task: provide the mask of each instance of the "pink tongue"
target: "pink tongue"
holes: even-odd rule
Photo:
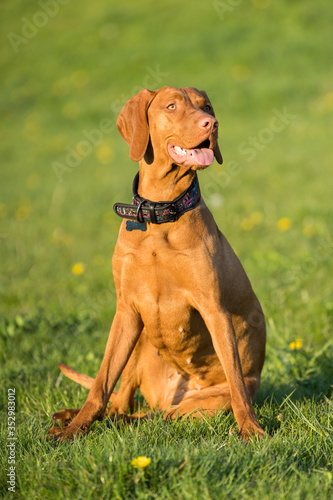
[[[187,150],[187,153],[194,158],[198,165],[207,166],[211,165],[213,163],[214,159],[214,154],[213,150],[205,148],[201,148],[203,149],[197,149]]]

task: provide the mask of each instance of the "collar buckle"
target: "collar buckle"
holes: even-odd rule
[[[169,208],[171,209],[168,214],[169,218],[169,221],[167,222],[176,222],[178,218],[177,215],[176,204],[174,203],[170,203],[167,208],[169,209]]]
[[[144,204],[146,200],[142,199],[139,203],[138,207],[137,208],[136,217],[136,221],[140,223],[142,223],[144,222],[144,218],[142,212],[142,207]]]
[[[198,206],[201,196],[198,180],[196,174],[188,189],[172,201],[163,201],[155,202],[138,196],[139,172],[135,176],[133,183],[133,204],[129,205],[120,203],[115,203],[114,208],[116,214],[123,218],[128,219],[140,224],[148,223],[159,224],[178,221],[179,218],[188,211],[192,210]]]

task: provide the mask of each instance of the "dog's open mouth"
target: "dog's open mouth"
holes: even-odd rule
[[[170,144],[168,146],[168,151],[171,157],[177,164],[185,166],[200,166],[204,167],[212,164],[214,160],[214,151],[210,147],[210,141],[207,139],[196,147],[192,149],[187,149],[177,146]]]

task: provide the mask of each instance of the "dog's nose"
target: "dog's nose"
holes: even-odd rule
[[[218,122],[214,117],[207,115],[203,116],[199,119],[199,127],[212,132],[216,129],[218,128]]]

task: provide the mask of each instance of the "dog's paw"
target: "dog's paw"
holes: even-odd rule
[[[71,425],[64,427],[58,427],[54,426],[49,430],[48,435],[48,439],[54,441],[60,441],[71,440],[75,438],[83,436],[89,430],[89,426],[84,423],[79,427]]]
[[[267,435],[263,429],[258,425],[256,425],[252,424],[252,425],[245,427],[244,427],[240,430],[239,434],[245,442],[247,442],[252,438],[261,439]]]
[[[47,439],[48,437],[48,440],[57,441],[62,441],[66,439],[67,437],[65,433],[63,428],[54,426],[48,431]]]
[[[69,425],[72,420],[76,417],[80,410],[78,409],[65,409],[60,411],[53,414],[52,418],[58,426],[65,427]]]

